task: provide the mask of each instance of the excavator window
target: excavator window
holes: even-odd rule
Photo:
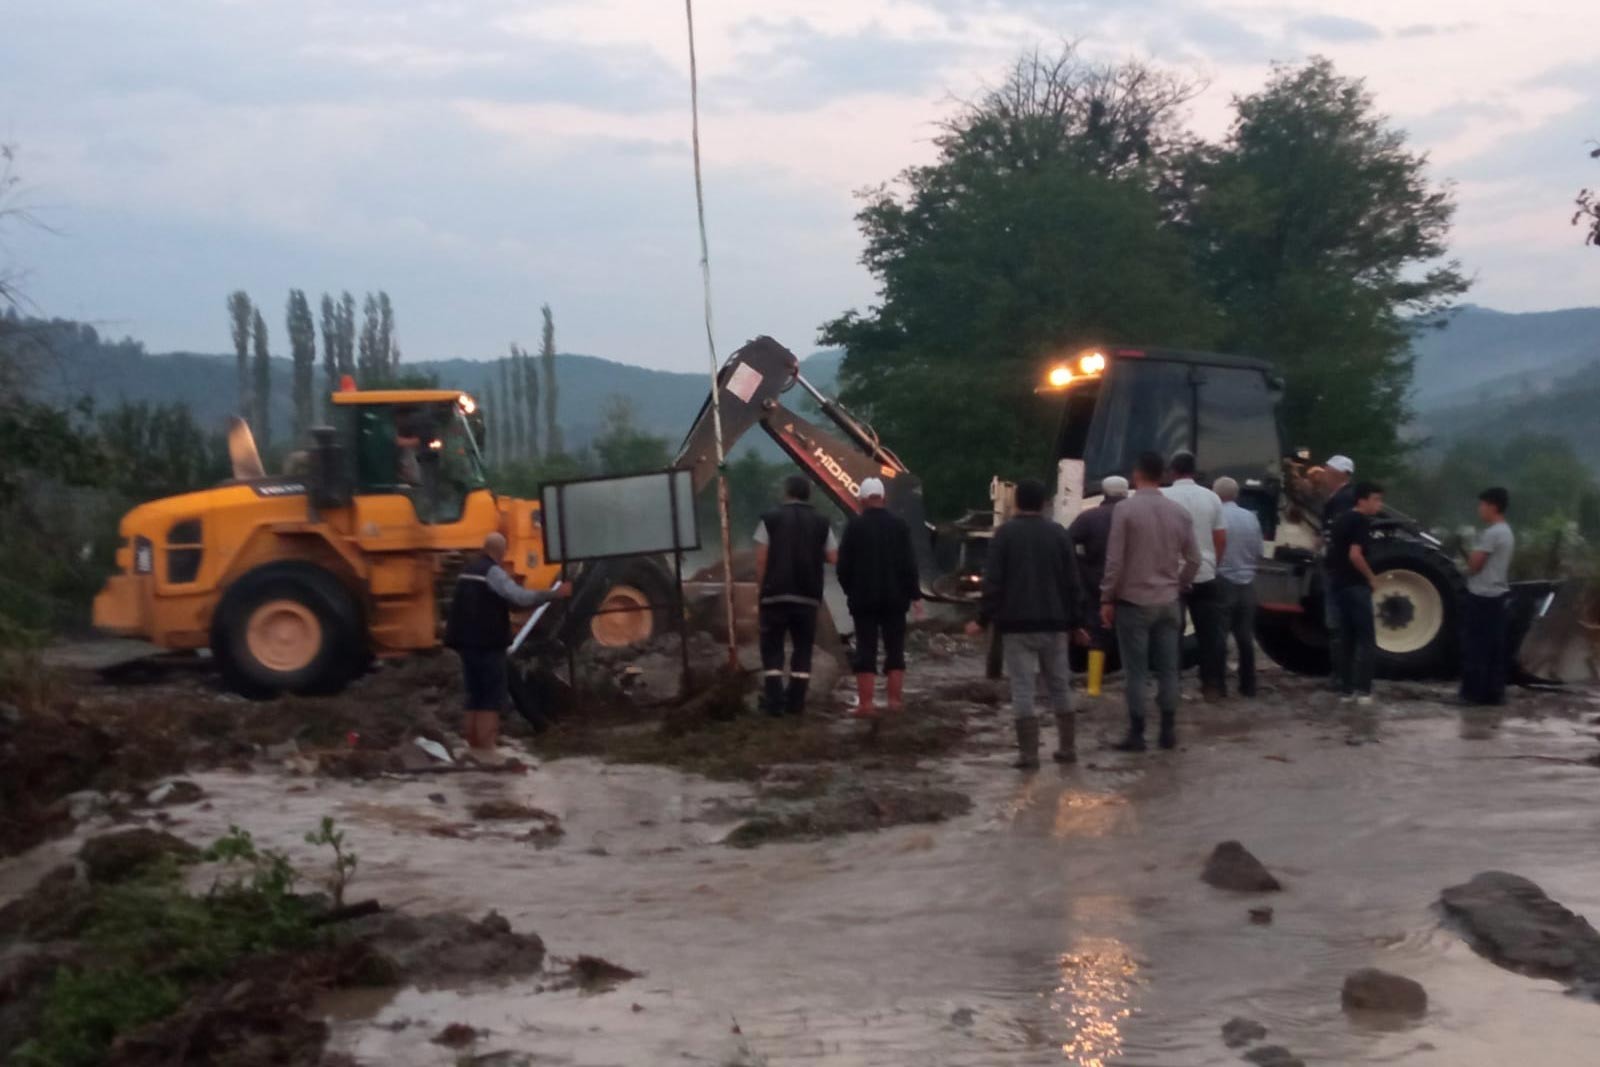
[[[357,491],[372,494],[396,493],[410,497],[420,521],[428,525],[457,522],[463,514],[468,493],[486,484],[470,426],[454,404],[353,405]]]

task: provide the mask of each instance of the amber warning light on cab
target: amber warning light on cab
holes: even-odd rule
[[[1106,356],[1100,351],[1090,350],[1071,358],[1053,364],[1048,371],[1042,391],[1058,391],[1067,389],[1078,382],[1097,378],[1105,372],[1107,365]]]

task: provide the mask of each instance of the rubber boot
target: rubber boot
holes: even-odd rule
[[[762,704],[763,709],[770,717],[781,717],[784,710],[784,680],[781,674],[770,674],[765,677]]]
[[[1122,752],[1145,752],[1147,748],[1144,736],[1145,728],[1144,720],[1140,718],[1130,719],[1129,731],[1122,741],[1112,746],[1114,750]]]
[[[1170,750],[1176,748],[1177,744],[1175,725],[1175,712],[1162,711],[1160,715],[1159,740],[1159,747],[1164,750]]]
[[[887,708],[892,713],[898,713],[904,711],[904,692],[905,670],[892,670],[887,673],[886,683],[887,693]]]
[[[789,681],[786,696],[785,710],[789,716],[799,716],[804,712],[809,682],[808,678],[791,677]]]
[[[858,693],[858,704],[853,714],[857,717],[864,718],[876,717],[875,698],[876,675],[871,673],[859,673],[855,675]]]
[[[1019,755],[1012,767],[1021,770],[1035,770],[1039,768],[1040,723],[1037,716],[1015,719]]]
[[[1066,764],[1075,763],[1077,758],[1075,744],[1075,713],[1069,712],[1056,712],[1055,719],[1058,735],[1058,746],[1052,757],[1057,763]]]

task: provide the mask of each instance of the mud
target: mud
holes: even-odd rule
[[[936,633],[913,663],[907,716],[873,726],[848,719],[840,706],[796,722],[670,714],[674,703],[629,702],[562,722],[535,743],[527,775],[464,773],[337,778],[311,772],[324,754],[392,748],[422,730],[450,731],[454,665],[390,703],[333,712],[335,722],[239,735],[261,707],[218,702],[226,716],[190,744],[200,803],[84,814],[77,832],[0,863],[0,900],[18,901],[41,876],[62,879],[33,898],[41,913],[3,910],[31,934],[78,874],[50,874],[116,818],[204,843],[235,823],[303,861],[305,829],[331,813],[361,855],[358,889],[416,917],[444,913],[467,961],[443,974],[408,976],[396,952],[363,941],[296,977],[312,995],[269,1010],[270,975],[242,1019],[221,999],[188,1018],[195,1033],[298,1063],[299,1019],[327,1027],[317,1055],[399,1067],[447,1067],[455,1062],[881,1064],[1209,1067],[1250,1061],[1481,1067],[1506,1061],[1586,1064],[1600,1035],[1600,1015],[1557,985],[1488,964],[1430,910],[1440,891],[1479,870],[1515,864],[1580,913],[1600,911],[1600,860],[1591,848],[1595,699],[1589,693],[1515,694],[1507,713],[1486,726],[1445,707],[1443,686],[1381,686],[1376,744],[1346,745],[1351,726],[1311,682],[1265,671],[1259,700],[1212,707],[1184,699],[1179,753],[1122,756],[1096,746],[1121,732],[1117,692],[1081,704],[1078,767],[1015,774],[1002,691],[982,679],[979,649]],[[1251,922],[1247,898],[1217,892],[1196,879],[1214,842],[1237,837],[1261,854],[1284,885],[1270,925]],[[1340,1007],[1344,977],[1373,965],[1423,982],[1430,1011],[1396,1026],[1370,1024]],[[482,804],[503,812],[549,812],[565,834],[543,849],[519,841],[530,819],[467,819]],[[510,969],[529,955],[474,918],[495,909],[510,929],[542,933],[539,969]],[[582,957],[616,960],[636,978],[586,989],[573,973]],[[1237,1015],[1259,1021],[1274,1043],[1229,1049],[1218,1024]],[[465,1054],[430,1041],[449,1027],[474,1036]],[[937,823],[892,818],[924,810],[915,790],[934,792]],[[751,822],[763,829],[760,849],[729,848]],[[295,740],[269,760],[264,748]]]

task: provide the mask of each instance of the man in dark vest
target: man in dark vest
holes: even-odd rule
[[[785,503],[764,515],[755,531],[757,580],[760,588],[759,639],[764,678],[763,707],[770,716],[798,715],[803,711],[809,682],[818,611],[823,599],[824,565],[837,561],[838,544],[829,522],[809,504],[811,484],[804,476],[790,475],[784,482]],[[784,656],[786,639],[792,647],[789,660],[787,691],[784,684]]]
[[[907,614],[914,602],[920,610],[922,596],[910,530],[904,521],[885,508],[886,490],[881,479],[870,477],[862,480],[857,494],[864,510],[849,522],[840,543],[836,568],[855,626],[855,652],[854,663],[859,699],[855,715],[866,718],[875,714],[874,702],[879,638],[883,643],[888,710],[893,713],[903,710]]]
[[[470,749],[484,756],[492,755],[498,745],[499,717],[507,692],[507,650],[511,641],[510,608],[524,609],[572,595],[570,585],[554,591],[524,590],[501,566],[507,547],[506,537],[496,531],[485,538],[481,554],[465,565],[455,587],[446,627],[445,644],[456,651],[462,663],[466,700],[464,735]]]

